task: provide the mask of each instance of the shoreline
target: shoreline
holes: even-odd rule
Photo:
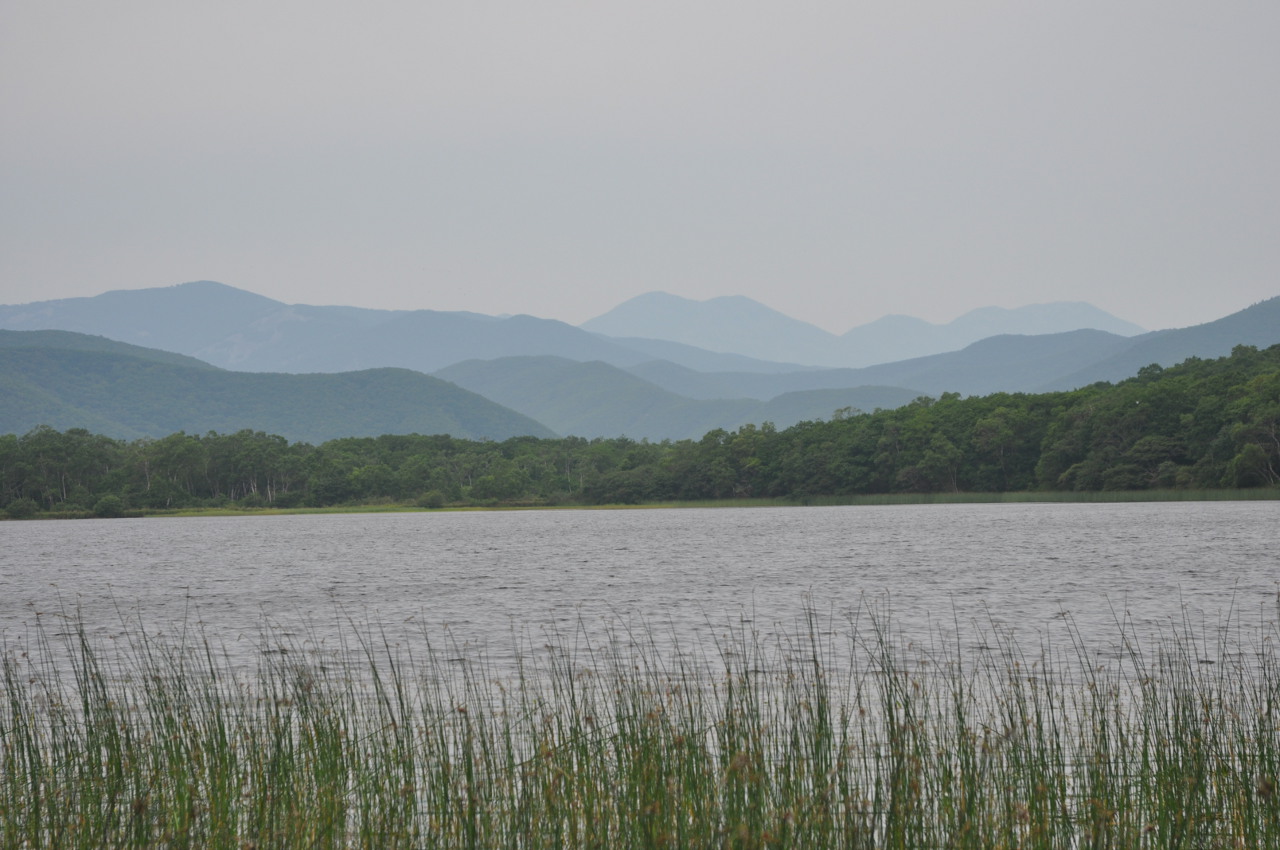
[[[634,510],[714,508],[884,506],[953,504],[1117,503],[1233,501],[1280,501],[1280,489],[1272,488],[1236,489],[1109,491],[1024,491],[997,493],[968,492],[952,493],[897,493],[795,498],[754,498],[652,502],[633,504],[544,504],[514,503],[487,505],[460,504],[429,508],[408,504],[375,504],[316,507],[223,507],[133,510],[124,512],[120,518],[214,517],[328,514],[465,512],[553,510]],[[101,518],[87,511],[38,514],[24,519],[48,520]]]

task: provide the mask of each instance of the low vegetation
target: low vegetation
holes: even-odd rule
[[[182,508],[285,508],[388,503],[423,506],[476,505],[636,504],[667,501],[778,499],[799,503],[880,495],[1141,492],[1280,487],[1280,345],[1263,350],[1239,345],[1230,357],[1189,361],[1168,369],[1150,365],[1130,380],[1056,393],[924,398],[904,407],[867,413],[840,410],[830,420],[803,422],[781,431],[767,424],[709,432],[699,440],[653,443],[635,440],[519,437],[499,442],[415,435],[336,439],[315,446],[253,431],[121,441],[77,429],[59,432],[49,427],[0,438],[0,502],[11,517],[107,515]]]
[[[1197,635],[1185,623],[1144,641],[1122,624],[1104,652],[1067,628],[1065,645],[1028,648],[994,632],[963,643],[936,637],[921,644],[894,637],[886,619],[870,615],[837,625],[813,616],[779,639],[764,640],[744,625],[723,629],[717,646],[684,651],[665,635],[616,628],[592,646],[582,633],[525,642],[501,665],[422,635],[392,640],[376,629],[345,628],[339,649],[266,635],[257,659],[234,661],[204,640],[155,639],[138,629],[128,641],[95,641],[81,624],[47,623],[29,646],[3,654],[4,702],[0,714],[0,846],[13,847],[985,848],[1211,848],[1280,846],[1280,678],[1274,624]]]

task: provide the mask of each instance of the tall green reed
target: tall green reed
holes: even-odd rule
[[[203,637],[157,638],[138,627],[123,647],[97,641],[73,618],[61,638],[42,628],[27,652],[5,651],[0,716],[0,845],[11,847],[364,847],[1068,848],[1280,846],[1280,763],[1276,713],[1280,687],[1273,625],[1197,630],[1186,620],[1148,637],[1121,621],[1110,654],[1068,627],[1061,648],[1044,638],[1032,651],[993,627],[971,640],[939,637],[915,644],[895,632],[885,611],[868,611],[846,623],[812,614],[768,640],[744,621],[719,628],[714,644],[689,647],[658,629],[615,624],[593,641],[585,629],[518,639],[514,663],[505,665],[438,635],[390,636],[376,624],[346,625],[335,648],[311,634],[299,641],[266,631],[255,668],[246,670]]]

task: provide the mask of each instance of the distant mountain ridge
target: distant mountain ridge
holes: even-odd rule
[[[55,329],[102,336],[136,345],[197,356],[196,352],[219,341],[230,327],[246,327],[283,305],[267,297],[210,281],[197,281],[173,286],[133,290],[112,290],[96,296],[61,299],[20,305],[0,306],[0,328],[12,330],[38,330]]]
[[[692,368],[777,370],[778,366],[739,355],[712,353],[668,342],[612,340],[559,321],[520,315],[502,318],[467,312],[375,310],[341,306],[289,305],[213,281],[197,281],[169,287],[113,291],[96,296],[0,307],[0,328],[14,330],[69,330],[189,355],[223,368],[254,372],[335,372],[392,366],[429,373],[467,359],[522,355],[553,355],[581,361],[599,360],[623,367],[654,359],[651,349],[661,347],[665,356]]]
[[[828,369],[778,375],[743,373],[696,373],[666,364],[648,363],[628,370],[658,385],[698,398],[737,397],[768,399],[789,391],[874,385],[912,387],[920,394],[938,395],[944,392],[958,392],[964,395],[981,395],[996,392],[1031,392],[1069,372],[1078,371],[1102,358],[1122,351],[1128,343],[1125,338],[1095,330],[1080,330],[1066,333],[1035,336],[1006,335],[987,338],[957,351],[855,369]]]
[[[991,336],[956,351],[855,369],[814,369],[774,373],[697,371],[665,361],[651,361],[625,369],[637,382],[604,363],[575,363],[556,358],[515,357],[458,363],[435,374],[539,420],[562,434],[664,438],[696,436],[717,427],[731,429],[745,423],[771,421],[781,428],[805,419],[826,419],[838,408],[851,407],[865,411],[899,406],[922,394],[986,395],[997,392],[1037,392],[1073,388],[1106,379],[1099,372],[1126,368],[1124,378],[1151,363],[1170,367],[1192,356],[1217,357],[1239,344],[1264,347],[1280,342],[1280,297],[1204,325],[1129,337],[1088,329],[1055,334]]]
[[[977,309],[944,326],[905,316],[888,316],[837,336],[739,295],[698,302],[659,292],[639,296],[578,327],[554,320],[521,315],[503,318],[468,312],[378,310],[345,306],[291,305],[212,281],[197,281],[168,287],[107,292],[100,295],[0,307],[0,328],[19,330],[65,329],[192,356],[221,367],[243,371],[328,372],[395,366],[429,373],[463,360],[515,356],[558,356],[585,362],[597,359],[625,369],[658,358],[700,371],[792,372],[807,368],[853,368],[955,350],[984,337],[1000,334],[1041,334],[1096,327],[1126,337],[1142,330],[1086,304],[1033,305],[1013,310],[991,307]]]
[[[1202,325],[1129,336],[1084,327],[1056,333],[990,335],[951,351],[859,367],[823,368],[714,352],[679,342],[637,337],[610,337],[560,322],[521,315],[500,317],[464,312],[371,310],[353,307],[290,305],[208,281],[163,288],[0,308],[0,327],[58,326],[83,329],[101,336],[85,337],[43,329],[20,344],[0,332],[0,353],[16,364],[14,348],[61,348],[95,352],[93,356],[133,358],[135,372],[155,374],[158,387],[172,387],[174,405],[206,405],[208,400],[174,382],[165,369],[216,371],[219,365],[248,371],[219,391],[228,400],[242,391],[257,399],[276,392],[275,410],[265,403],[243,427],[291,429],[287,404],[312,414],[321,409],[278,374],[255,384],[241,379],[258,372],[359,373],[388,393],[395,387],[414,400],[427,397],[411,373],[436,373],[524,416],[510,427],[532,434],[681,438],[767,419],[782,427],[801,419],[827,418],[838,408],[893,407],[919,395],[1041,392],[1127,378],[1151,362],[1170,367],[1190,357],[1219,357],[1239,344],[1266,347],[1280,342],[1280,296]],[[57,423],[114,422],[118,430],[94,429],[130,437],[140,425],[115,408],[87,406],[54,391],[70,380],[65,372],[50,373],[48,385],[16,371],[0,375],[0,418],[17,409],[58,413]],[[395,396],[364,396],[371,410],[356,414],[343,405],[361,396],[356,385],[338,381],[325,390],[341,396],[342,421],[363,428],[443,428],[454,435],[516,433],[499,428],[425,419],[421,405],[412,421],[374,414],[399,409]],[[954,324],[990,330],[1013,313],[995,308],[972,311]],[[873,324],[887,337],[904,336],[917,318],[887,317]],[[728,299],[727,307],[770,323],[772,311],[747,299]],[[1053,314],[1026,307],[1023,320],[1049,322]],[[294,439],[319,439],[314,431],[279,430]],[[806,333],[806,324],[789,319],[779,326]],[[144,407],[158,403],[155,394],[135,400]],[[82,372],[109,382],[88,363]],[[205,427],[229,428],[234,416]],[[164,343],[169,353],[149,348]]]
[[[642,337],[674,341],[714,351],[740,354],[761,359],[830,367],[855,368],[957,350],[986,337],[1005,334],[1036,335],[1094,328],[1121,336],[1134,336],[1145,330],[1083,302],[1036,304],[1014,309],[984,307],[969,312],[947,324],[936,325],[914,317],[890,315],[838,335],[782,314],[744,296],[727,296],[698,301],[659,291],[640,295],[579,326],[585,329],[615,337]]]
[[[1280,296],[1211,322],[1182,329],[1169,329],[1127,338],[1092,329],[1041,335],[1003,335],[986,338],[956,351],[854,369],[812,370],[782,374],[735,372],[696,372],[667,363],[651,362],[628,368],[629,372],[669,390],[693,398],[746,398],[769,399],[787,391],[872,385],[910,387],[931,395],[954,391],[964,395],[982,395],[997,392],[1040,392],[1072,389],[1102,381],[1115,382],[1136,374],[1140,368],[1154,363],[1167,368],[1192,357],[1208,358],[1225,356],[1237,345],[1252,345],[1263,348],[1280,343]]]
[[[645,379],[599,361],[583,363],[555,357],[514,357],[461,362],[434,374],[527,415],[565,436],[626,436],[636,439],[696,439],[715,429],[733,430],[747,424],[770,422],[781,428],[806,420],[827,419],[839,408],[853,408],[867,412],[880,408],[896,408],[921,395],[920,391],[898,387],[873,387],[867,386],[784,390],[769,399],[723,398],[693,399],[661,387]]]
[[[832,365],[824,359],[826,341],[835,338],[814,325],[792,318],[744,296],[723,296],[700,302],[663,292],[650,292],[635,297],[580,325],[584,329],[614,337],[637,337],[677,342],[716,352],[740,354],[766,360],[814,365]]]
[[[1101,381],[1116,382],[1132,376],[1145,365],[1156,364],[1166,367],[1178,364],[1192,357],[1206,359],[1227,356],[1236,345],[1250,345],[1265,348],[1280,342],[1280,296],[1256,303],[1241,311],[1216,320],[1184,328],[1157,331],[1131,338],[1129,345],[1079,370],[1043,384],[1041,390],[1068,389]]]
[[[554,436],[545,426],[456,385],[409,370],[385,368],[346,373],[299,375],[231,372],[207,365],[173,361],[179,355],[142,349],[106,339],[63,332],[20,332],[0,330],[0,433],[24,433],[41,424],[61,429],[84,428],[116,438],[160,437],[180,430],[190,432],[260,430],[296,441],[318,442],[342,436],[375,436],[387,433],[450,434],[457,437],[502,439],[520,435]]]

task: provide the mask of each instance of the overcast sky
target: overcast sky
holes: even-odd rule
[[[1214,319],[1280,293],[1280,7],[1275,1],[857,2],[451,0],[447,2],[87,2],[0,0],[0,304],[212,279],[290,302],[531,314],[578,323],[655,288],[695,299],[739,293],[836,332],[894,312],[945,322],[974,307],[1081,299],[1152,329]]]

